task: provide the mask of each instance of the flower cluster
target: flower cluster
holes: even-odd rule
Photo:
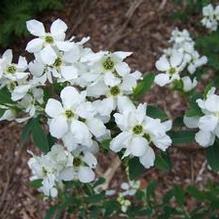
[[[37,180],[41,182],[39,190],[47,196],[55,197],[66,181],[78,180],[84,184],[95,180],[95,174],[94,170],[97,164],[96,154],[103,140],[112,138],[110,148],[115,152],[125,149],[124,157],[138,157],[141,163],[147,168],[154,166],[155,154],[151,146],[154,145],[164,151],[171,145],[171,140],[166,133],[171,127],[171,121],[163,122],[146,115],[146,104],[141,104],[136,108],[130,98],[142,75],[138,70],[133,72],[125,60],[132,53],[119,51],[115,52],[104,51],[94,52],[83,45],[90,39],[84,37],[81,41],[75,42],[74,37],[66,39],[67,26],[62,20],[57,19],[52,24],[48,33],[42,23],[36,20],[31,20],[26,23],[28,31],[35,37],[27,45],[25,49],[35,57],[28,63],[24,57],[19,57],[18,63],[13,63],[12,50],[7,50],[0,59],[0,85],[9,95],[9,101],[0,104],[0,108],[3,112],[0,120],[15,120],[19,122],[24,122],[33,118],[39,118],[40,123],[46,123],[50,135],[55,138],[55,143],[46,154],[38,156],[30,152],[33,156],[28,163],[32,171],[31,180]],[[110,128],[112,123],[120,128]]]
[[[154,119],[146,115],[146,104],[141,104],[136,108],[130,100],[123,98],[122,104],[119,108],[119,113],[115,113],[114,115],[116,123],[122,132],[113,139],[110,144],[110,147],[112,151],[118,152],[125,148],[125,151],[123,157],[132,156],[138,157],[141,164],[146,168],[153,166],[155,158],[155,153],[151,146],[154,145],[158,148],[164,151],[170,146],[172,142],[170,138],[166,133],[172,126],[172,122],[168,121],[161,123],[160,119]]]
[[[199,128],[199,131],[196,133],[195,138],[196,142],[202,146],[203,147],[207,147],[213,145],[215,140],[215,137],[219,137],[219,96],[215,94],[215,89],[213,86],[208,92],[205,99],[197,99],[196,101],[203,114],[202,116],[189,117],[185,116],[184,121],[185,125],[189,128]]]
[[[207,6],[203,7],[202,11],[203,17],[201,21],[202,25],[204,26],[211,31],[216,31],[218,27],[219,17],[219,6],[217,6],[214,8],[212,4],[208,4]]]
[[[158,71],[163,72],[155,76],[155,83],[160,86],[164,86],[170,83],[173,87],[177,82],[180,84],[180,88],[185,92],[192,90],[197,84],[197,80],[194,76],[196,69],[207,63],[207,56],[201,56],[195,49],[195,43],[190,36],[189,32],[187,30],[179,31],[176,27],[176,29],[172,31],[171,37],[169,41],[173,46],[164,50],[164,53],[155,64]]]

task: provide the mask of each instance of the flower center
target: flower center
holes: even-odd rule
[[[55,41],[54,40],[52,36],[46,36],[45,38],[45,42],[49,44],[51,44]]]
[[[169,69],[169,74],[174,75],[172,74],[176,73],[176,68],[172,67]]]
[[[109,57],[105,59],[103,63],[103,66],[105,70],[112,70],[114,67],[114,63],[110,57]]]
[[[75,157],[73,160],[73,164],[75,167],[79,167],[82,163],[82,161],[80,157]]]
[[[137,135],[140,135],[143,131],[143,126],[141,125],[137,125],[133,127],[133,133]]]
[[[59,56],[55,61],[53,65],[57,68],[61,66],[62,64],[62,60]]]
[[[73,117],[74,117],[74,113],[70,110],[66,110],[65,112],[65,116],[69,119]]]
[[[118,86],[115,86],[110,89],[110,94],[113,96],[117,96],[120,92],[120,90]]]
[[[7,72],[11,74],[14,74],[16,71],[16,67],[13,65],[11,65],[7,67]]]

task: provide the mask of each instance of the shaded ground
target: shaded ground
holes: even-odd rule
[[[70,1],[66,1],[63,11],[58,12],[46,13],[39,17],[40,20],[49,24],[58,17],[62,18],[70,27],[69,35],[73,34],[79,37],[88,36],[92,37],[89,43],[94,50],[106,49],[132,51],[134,54],[128,61],[134,69],[138,69],[143,72],[154,71],[154,63],[156,59],[161,53],[162,49],[166,47],[172,29],[176,26],[182,27],[180,23],[172,22],[169,16],[175,8],[171,1],[159,0],[154,1],[148,0],[137,1],[125,0],[112,1],[108,0],[101,1],[95,0],[91,1],[87,0],[79,1],[80,0]],[[22,152],[19,142],[19,126],[14,123],[3,123],[0,127],[0,206],[0,218],[15,219],[42,219],[45,213],[46,203],[43,203],[41,199],[37,198],[39,194],[28,186],[29,171],[26,162],[29,157],[25,148]],[[193,183],[200,183],[201,178],[201,185],[205,184],[208,180],[213,179],[218,182],[219,180],[218,176],[214,176],[206,167],[204,153],[196,150],[192,151],[175,148],[171,149],[171,159],[173,163],[173,168],[170,173],[162,173],[153,169],[146,171],[144,179],[145,184],[153,178],[158,180],[160,191],[165,191],[169,185],[175,183],[185,185]],[[168,113],[175,117],[184,111],[185,107],[179,96],[175,93],[170,93],[168,89],[161,89],[156,87],[144,98],[147,102],[157,104],[164,108]],[[29,39],[22,39],[14,43],[13,48],[18,53],[24,50],[26,43]],[[111,186],[115,186],[116,182],[114,179]],[[191,207],[195,203],[188,203]]]

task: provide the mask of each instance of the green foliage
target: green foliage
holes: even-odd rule
[[[202,54],[207,56],[208,58],[208,65],[212,68],[217,71],[219,70],[219,61],[218,63],[219,55],[219,43],[218,45],[219,37],[219,31],[211,33],[209,35],[205,36],[201,36],[197,38],[196,43],[197,47]]]
[[[1,22],[0,27],[0,45],[5,46],[6,46],[12,41],[15,36],[20,37],[27,34],[25,22],[30,19],[37,15],[37,13],[44,11],[44,10],[59,9],[62,7],[62,1],[64,0],[36,0],[38,1],[30,0],[1,0],[0,15]]]
[[[207,150],[207,159],[208,163],[213,170],[215,171],[219,171],[219,158],[218,160],[219,156],[219,143],[217,139],[214,144],[214,145],[208,147]]]
[[[162,121],[167,120],[168,118],[168,117],[164,111],[163,111],[158,107],[153,106],[149,105],[147,107],[147,115],[153,118],[158,118]]]
[[[155,167],[163,171],[170,171],[172,165],[171,162],[169,154],[166,152],[159,152],[161,153],[156,155],[155,163]]]
[[[138,99],[143,96],[146,92],[150,90],[153,85],[154,80],[155,76],[155,74],[153,73],[149,73],[145,76],[144,76],[143,80],[139,82],[136,88],[134,89],[133,96],[136,99]]]
[[[129,176],[131,180],[137,179],[145,172],[145,168],[140,164],[142,163],[140,163],[138,158],[133,158],[129,160],[128,165]]]
[[[173,2],[174,3],[179,6],[180,4],[181,8],[185,5],[184,10],[181,9],[172,13],[170,17],[173,19],[178,20],[180,20],[184,22],[188,22],[191,17],[191,16],[196,15],[201,13],[203,6],[205,6],[210,3],[213,3],[213,1],[209,0],[184,0],[186,1],[180,0],[172,0]]]
[[[33,141],[36,146],[42,151],[44,152],[48,152],[49,150],[49,140],[51,141],[52,141],[52,137],[46,135],[44,130],[43,129],[41,125],[38,117],[30,120],[28,122],[23,129],[22,133],[21,134],[21,139],[24,143],[27,140],[30,135],[32,135]],[[47,138],[49,137],[49,139]]]
[[[190,130],[186,131],[188,130],[184,130],[180,131],[169,131],[168,135],[169,135],[172,140],[172,143],[175,144],[183,144],[194,143],[195,132],[194,132]]]

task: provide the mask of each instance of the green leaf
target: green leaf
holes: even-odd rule
[[[177,185],[173,187],[175,188],[174,189],[173,192],[174,190],[174,195],[178,204],[181,206],[183,206],[185,201],[185,194],[181,187]]]
[[[57,209],[57,206],[53,206],[51,207],[47,210],[45,217],[43,218],[45,219],[54,219],[55,214]]]
[[[187,117],[202,116],[203,114],[200,108],[196,102],[196,100],[192,99],[187,110],[185,114]]]
[[[2,117],[5,112],[5,109],[1,109],[0,107],[0,117]]]
[[[7,88],[5,87],[1,89],[0,90],[0,104],[13,103],[13,101],[11,99],[11,95]]]
[[[206,198],[206,197],[205,193],[200,191],[194,186],[188,186],[187,188],[187,192],[194,198],[200,201],[204,201]]]
[[[134,158],[130,159],[128,163],[129,171],[129,176],[131,180],[139,178],[145,171],[145,169],[141,163],[140,163],[138,158]]]
[[[42,185],[42,181],[44,180],[40,179],[35,179],[37,180],[30,181],[30,183],[29,183],[31,187],[35,188],[36,189],[40,188]]]
[[[103,216],[107,217],[108,215],[108,217],[119,211],[120,207],[119,203],[117,201],[113,200],[109,200],[108,202],[108,200],[104,203],[105,215]]]
[[[35,120],[36,119],[30,119],[26,124],[23,129],[21,135],[21,141],[25,142],[31,134],[32,130]]]
[[[207,150],[207,159],[208,163],[213,170],[215,171],[219,171],[219,145],[217,141],[216,140],[214,145],[208,147]]]
[[[45,153],[49,151],[49,147],[48,140],[45,133],[44,132],[44,131],[41,126],[38,118],[35,118],[34,121],[34,123],[32,127],[32,136],[33,140],[36,145],[41,151],[45,152]]]
[[[149,204],[150,205],[155,196],[155,191],[157,187],[157,185],[158,185],[156,181],[152,180],[153,181],[150,181],[147,187],[146,192],[146,197],[147,201]]]
[[[153,106],[149,105],[147,107],[147,115],[151,117],[156,119],[157,118],[161,119],[161,121],[167,120],[168,118],[168,117],[164,111],[163,111],[158,107]]]
[[[164,171],[170,171],[171,169],[171,161],[168,153],[166,152],[161,152],[160,154],[156,155],[155,163],[155,167],[156,167],[161,170]]]
[[[172,140],[172,144],[185,144],[194,143],[195,134],[196,133],[190,130],[188,131],[169,131],[168,134]]]
[[[100,147],[102,147],[106,150],[108,151],[109,149],[110,144],[111,140],[112,139],[105,139],[107,140],[103,140],[100,145],[102,146]]]
[[[143,80],[139,82],[135,89],[134,90],[133,95],[135,99],[139,99],[141,97],[149,90],[150,90],[153,84],[155,75],[154,73],[149,73],[145,76],[144,76]]]

